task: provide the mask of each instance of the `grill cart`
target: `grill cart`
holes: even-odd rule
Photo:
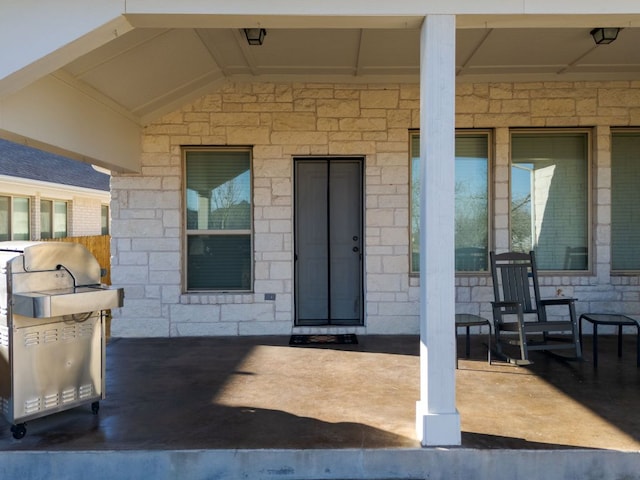
[[[96,415],[99,408],[99,400],[105,398],[105,322],[106,310],[123,306],[124,290],[100,284],[101,268],[94,256],[81,244],[62,242],[15,242],[0,242],[0,407],[5,418],[12,423],[11,431],[17,440],[26,434],[25,422],[90,402],[92,410]]]

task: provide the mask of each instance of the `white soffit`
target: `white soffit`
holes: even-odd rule
[[[152,31],[147,41],[140,42],[139,34],[129,42],[128,36],[121,37],[119,54],[113,55],[113,45],[107,45],[103,53],[100,48],[92,54],[68,65],[65,69],[79,80],[89,84],[135,113],[142,107],[169,92],[174,91],[197,79],[219,70],[203,43],[194,30],[190,29],[177,30]]]
[[[249,47],[240,29],[177,29],[141,28],[128,33],[66,65],[64,71],[125,108],[144,122],[171,107],[175,107],[213,89],[223,81],[330,81],[347,82],[416,81],[419,73],[419,30],[410,28],[396,29],[268,29],[263,46]],[[602,80],[635,79],[638,71],[637,46],[640,39],[640,29],[626,27],[614,44],[596,47],[587,28],[505,28],[457,29],[457,81],[508,81],[511,74],[513,80]]]
[[[557,0],[497,0],[479,3],[459,0],[441,1],[417,0],[376,5],[364,0],[312,2],[276,0],[267,4],[246,0],[225,3],[196,0],[129,0],[100,14],[105,18],[119,10],[122,16],[79,38],[42,60],[26,66],[21,74],[44,72],[60,63],[53,76],[78,92],[77,99],[88,98],[103,107],[103,116],[109,111],[122,118],[121,123],[143,125],[217,88],[226,81],[307,82],[417,82],[419,73],[420,28],[426,13],[457,13],[456,64],[458,82],[526,81],[543,80],[634,80],[639,78],[640,68],[636,52],[640,39],[640,3],[615,0],[608,2]],[[596,47],[588,32],[596,26],[624,26],[617,41],[612,44]],[[253,48],[247,45],[241,28],[260,25],[268,29],[264,45]],[[95,32],[113,23],[123,26],[94,36]],[[61,0],[65,5],[81,8],[80,0]],[[34,8],[35,0],[24,0],[28,6],[15,11]],[[0,85],[14,88],[18,77]]]

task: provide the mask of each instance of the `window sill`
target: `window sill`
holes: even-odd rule
[[[180,297],[179,303],[185,305],[208,305],[242,303],[255,303],[255,296],[254,292],[245,291],[241,292],[213,292],[186,292],[181,294]]]

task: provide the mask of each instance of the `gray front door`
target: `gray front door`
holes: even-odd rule
[[[295,181],[295,300],[297,325],[361,325],[363,317],[362,306],[362,182],[363,159],[359,158],[311,158],[313,159],[294,159]]]

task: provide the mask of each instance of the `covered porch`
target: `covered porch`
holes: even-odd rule
[[[411,341],[413,353],[389,358],[410,360],[412,368],[376,362],[361,364],[354,360],[384,354],[386,349],[342,353],[348,360],[296,358],[283,337],[280,344],[242,346],[245,339],[123,340],[110,346],[111,358],[118,358],[118,345],[135,345],[125,363],[110,366],[115,407],[110,416],[108,402],[90,437],[68,431],[52,436],[52,429],[34,430],[21,443],[7,442],[11,450],[113,451],[148,451],[158,441],[172,452],[188,449],[235,452],[239,449],[347,449],[413,449],[421,456],[415,436],[416,422],[424,445],[460,444],[459,417],[483,418],[465,413],[460,391],[470,392],[453,365],[453,336],[450,327],[455,305],[453,250],[453,138],[456,125],[456,86],[480,80],[502,97],[502,82],[556,82],[623,81],[622,92],[612,91],[617,106],[637,77],[637,64],[631,61],[639,11],[621,2],[609,3],[607,16],[595,2],[562,2],[536,10],[521,2],[486,2],[480,15],[477,7],[408,1],[373,9],[370,4],[333,2],[301,7],[294,1],[256,8],[252,1],[221,9],[198,2],[102,2],[90,11],[69,0],[55,6],[15,5],[1,26],[6,61],[0,73],[0,136],[114,170],[115,198],[113,208],[115,282],[127,288],[127,302],[116,323],[140,329],[128,335],[156,336],[163,325],[203,316],[192,306],[209,308],[209,295],[181,294],[181,227],[179,145],[261,145],[261,165],[278,165],[296,152],[327,155],[362,154],[367,149],[358,141],[343,142],[345,133],[365,137],[369,122],[335,102],[336,136],[320,131],[320,147],[315,144],[324,107],[315,105],[308,137],[301,141],[295,116],[280,117],[271,110],[257,112],[260,124],[227,125],[209,116],[189,115],[168,135],[147,135],[150,126],[165,128],[159,119],[175,120],[171,113],[230,82],[309,81],[387,86],[390,82],[419,84],[420,98],[398,118],[379,93],[366,95],[365,110],[381,110],[397,128],[383,124],[384,147],[399,150],[387,133],[401,131],[404,150],[408,128],[422,128],[421,163],[425,164],[421,224],[422,279],[411,286],[406,266],[389,265],[394,279],[404,276],[396,293],[408,303],[407,286],[419,291],[420,315],[410,309],[410,317],[418,317],[423,342]],[[277,187],[291,185],[288,170],[262,178],[274,184],[264,195],[264,211],[278,210],[282,216],[261,225],[279,225],[280,257],[262,262],[264,276],[248,294],[221,299],[224,306],[258,305],[233,316],[239,324],[271,307],[262,300],[275,282],[286,305],[248,333],[270,333],[293,324],[290,275],[292,229],[288,196]],[[621,121],[604,97],[602,119],[583,112],[578,121],[565,102],[531,101],[534,119],[511,115],[521,102],[509,102],[498,122],[492,109],[458,119],[461,126],[497,128],[497,141],[505,148],[508,126],[585,125],[595,128],[601,144],[607,144],[610,125],[633,126],[637,113],[625,110]],[[507,148],[500,149],[493,248],[508,248]],[[528,439],[522,432],[541,431],[539,418],[516,433],[504,431],[502,408],[487,417],[496,430],[482,433],[550,445],[572,445],[568,439]],[[608,284],[608,216],[602,207],[593,247],[600,249],[592,273]],[[406,242],[393,239],[399,230],[406,232],[406,197],[375,240],[370,233],[370,255],[382,240],[405,249]],[[607,52],[594,45],[588,31],[599,26],[624,27],[627,40]],[[272,40],[257,52],[244,43],[243,28],[266,27]],[[367,372],[364,388],[398,386],[371,395],[345,388],[358,384],[355,373]],[[599,175],[597,206],[608,202],[609,176]],[[271,390],[251,380],[271,378],[272,403],[247,403]],[[258,373],[243,366],[256,352],[269,355],[255,364],[273,370]],[[401,170],[402,181],[392,180],[393,187],[405,188],[407,159],[402,150],[401,169],[391,159],[391,170]],[[195,346],[211,342],[204,350],[219,353],[239,344],[240,351],[211,359]],[[510,393],[496,395],[516,410],[510,424],[524,419]],[[545,46],[537,55],[524,56],[521,47],[545,40]],[[369,286],[386,283],[386,277],[373,275],[380,254],[372,259]],[[462,418],[462,447],[469,447],[468,433],[479,433]],[[294,56],[284,47],[305,39],[307,47]],[[312,382],[301,381],[287,369],[309,370]],[[308,99],[289,99],[291,109],[309,108]],[[197,333],[218,334],[230,318]],[[576,418],[572,407],[549,423]],[[372,477],[364,473],[341,472],[332,478]],[[205,378],[191,376],[205,366],[224,369],[221,373],[204,370]],[[269,236],[257,231],[258,244],[271,249]],[[329,368],[326,379],[314,364],[350,366]],[[469,402],[484,415],[489,401]],[[380,479],[411,476],[382,470]],[[379,370],[390,376],[384,382],[368,374]],[[340,385],[344,399],[332,395],[331,384]],[[282,443],[310,439],[312,447]],[[475,94],[468,96],[470,110],[476,112]],[[376,146],[369,151],[371,157],[387,153]],[[145,344],[156,345],[157,351],[140,353]],[[31,28],[23,28],[18,19],[31,18]],[[337,428],[354,426],[353,438]],[[608,151],[602,152],[599,165],[608,165]],[[314,396],[295,390],[315,386]],[[188,363],[179,361],[182,341]],[[372,303],[366,307],[370,316],[380,305]],[[489,376],[478,384],[487,387],[494,378]],[[383,399],[399,411],[382,408]],[[217,125],[225,125],[224,135],[218,137]],[[543,410],[542,418],[562,410]],[[331,431],[318,436],[319,424]],[[258,446],[241,443],[261,439]],[[367,419],[369,409],[379,417]],[[398,317],[394,311],[383,322]]]
[[[532,367],[514,367],[498,361],[487,364],[484,336],[473,336],[470,359],[464,358],[463,338],[459,338],[460,361],[456,376],[456,404],[461,418],[462,446],[423,450],[415,436],[414,403],[418,396],[419,338],[414,336],[360,336],[358,345],[288,346],[289,337],[267,337],[115,339],[107,347],[107,394],[96,417],[84,406],[29,422],[25,438],[14,440],[4,419],[0,425],[0,472],[3,478],[21,474],[34,479],[57,473],[63,478],[80,478],[87,473],[83,466],[91,465],[92,478],[471,478],[515,478],[525,470],[527,478],[584,478],[589,472],[597,478],[612,478],[616,473],[636,479],[640,470],[640,412],[640,372],[635,363],[635,336],[624,337],[622,358],[617,358],[615,337],[601,336],[599,366],[595,370],[591,361],[591,337],[585,337],[585,361],[563,362],[537,351]]]

